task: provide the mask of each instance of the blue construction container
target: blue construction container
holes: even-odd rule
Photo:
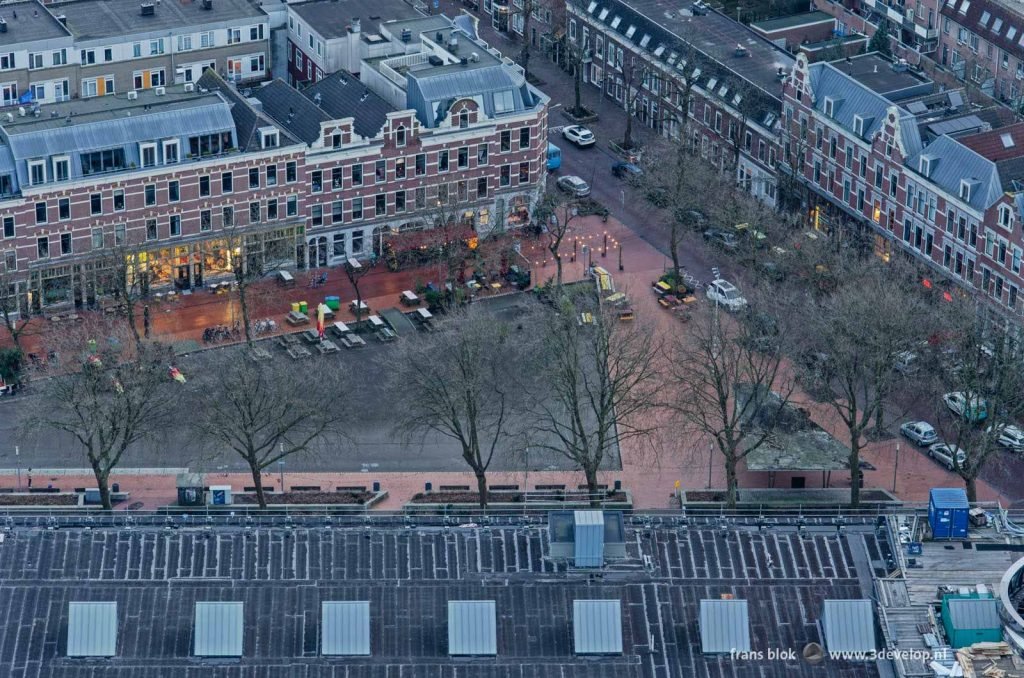
[[[957,488],[934,488],[930,490],[929,507],[929,521],[933,539],[940,540],[966,539],[968,534],[969,514],[969,505],[965,490]]]

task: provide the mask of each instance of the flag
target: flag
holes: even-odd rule
[[[21,104],[31,103],[34,99],[33,93],[31,89],[29,89],[23,94],[19,96],[18,103]]]
[[[174,366],[169,366],[169,374],[172,379],[182,384],[186,383],[186,377],[182,374],[178,368]]]

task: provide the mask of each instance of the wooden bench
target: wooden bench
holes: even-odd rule
[[[323,355],[339,352],[340,349],[338,347],[333,341],[325,339],[321,342],[315,345],[320,354]]]
[[[296,283],[293,275],[288,271],[284,270],[281,270],[277,272],[278,282],[283,286],[292,286]]]
[[[337,486],[335,489],[336,492],[366,492],[368,487],[364,486]]]
[[[298,492],[317,492],[321,491],[321,486],[292,486],[289,491]]]

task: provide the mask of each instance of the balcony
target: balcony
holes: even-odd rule
[[[913,27],[914,32],[917,37],[923,40],[936,40],[938,37],[938,32],[936,28],[923,26],[918,24],[914,24]]]

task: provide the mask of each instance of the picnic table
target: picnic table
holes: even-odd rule
[[[343,322],[339,321],[333,322],[332,328],[333,332],[339,337],[343,337],[347,334],[351,333],[351,329]]]
[[[305,347],[300,345],[293,345],[288,348],[287,352],[293,359],[297,359],[309,357],[312,355],[309,350]]]
[[[316,346],[321,355],[338,352],[340,350],[338,346],[332,341],[328,339],[324,339],[324,340],[317,344]]]
[[[419,302],[419,297],[413,292],[409,290],[401,292],[400,298],[400,302],[404,305],[410,306],[415,305]]]
[[[666,294],[658,298],[658,303],[662,306],[670,309],[675,307],[683,303],[675,296],[670,294]]]
[[[254,347],[250,353],[250,357],[253,361],[258,362],[270,360],[273,359],[269,351],[262,347]]]
[[[394,331],[387,327],[381,327],[376,333],[379,340],[386,343],[397,339],[397,335]]]
[[[366,346],[366,342],[359,335],[349,334],[344,336],[339,340],[341,344],[347,348],[357,348]]]
[[[316,343],[320,341],[319,335],[316,331],[312,329],[308,329],[301,334],[309,343]]]
[[[292,346],[298,345],[299,339],[296,335],[292,334],[285,334],[280,337],[278,341],[279,344],[286,349]]]
[[[283,286],[291,286],[295,284],[295,280],[293,275],[288,271],[284,270],[280,270],[277,274],[278,279],[279,283]]]
[[[367,320],[372,328],[377,329],[385,327],[385,323],[378,315],[372,315],[367,318]]]
[[[305,313],[294,311],[292,311],[287,314],[286,320],[289,324],[295,326],[309,323],[309,318]]]
[[[434,316],[425,308],[420,308],[415,311],[414,317],[421,321],[425,321],[429,320]]]
[[[349,304],[351,311],[356,312],[357,308],[362,311],[370,311],[369,307],[365,301],[358,301],[354,300]]]

